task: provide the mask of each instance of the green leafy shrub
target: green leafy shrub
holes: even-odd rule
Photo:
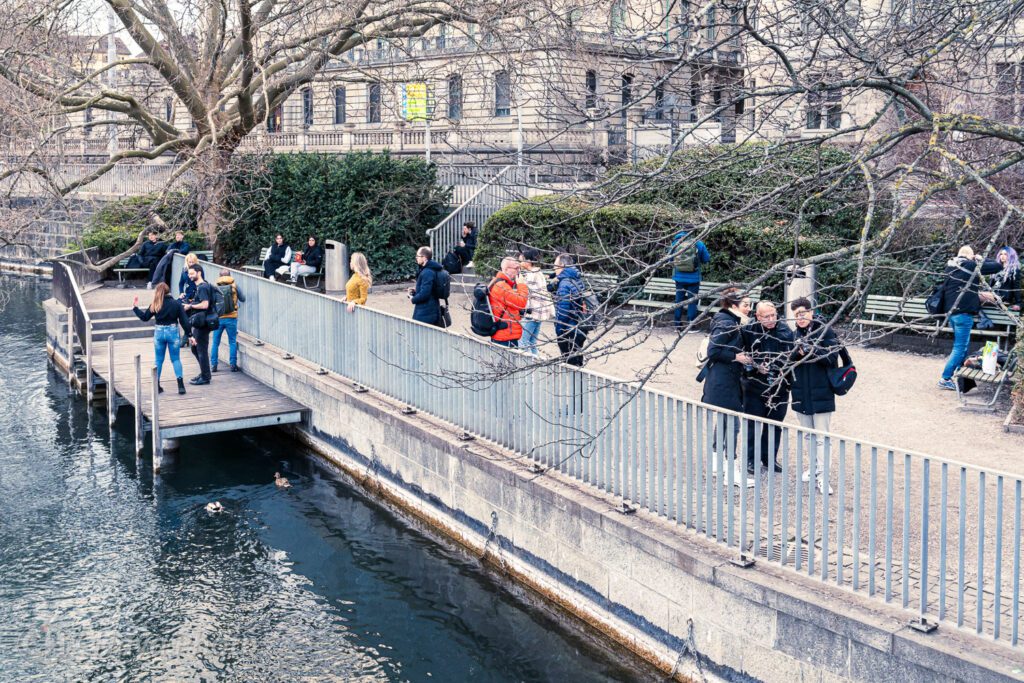
[[[276,233],[281,232],[292,248],[301,248],[312,233],[320,242],[329,239],[345,243],[351,251],[365,252],[376,280],[384,282],[407,278],[416,272],[415,249],[426,242],[426,232],[444,217],[449,198],[449,192],[436,184],[436,168],[418,159],[395,159],[386,154],[359,153],[340,157],[316,154],[275,155],[268,160],[265,174],[233,179],[236,191],[227,211],[232,228],[220,237],[228,261],[239,263],[251,262],[263,247],[270,246]]]
[[[164,201],[160,201],[157,195],[147,195],[127,198],[106,204],[92,216],[89,225],[83,233],[81,247],[98,247],[101,257],[109,257],[124,251],[134,244],[140,231],[149,226],[148,214],[155,211],[168,224],[168,231],[162,236],[167,239],[173,239],[174,232],[181,230],[186,233],[186,239],[194,249],[205,249],[205,240],[196,227],[196,212],[193,204],[185,194],[170,194]]]

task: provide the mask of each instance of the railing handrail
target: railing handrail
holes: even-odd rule
[[[506,172],[515,167],[514,165],[508,165],[504,167],[489,180],[482,185],[438,224],[426,231],[428,238],[430,238],[457,216],[463,210],[468,206],[482,193],[489,187],[499,180]]]

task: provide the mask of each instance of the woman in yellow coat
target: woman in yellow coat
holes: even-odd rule
[[[350,257],[350,267],[352,274],[346,285],[346,295],[345,299],[348,303],[348,312],[354,312],[356,305],[365,305],[372,282],[372,277],[365,254],[355,251]]]

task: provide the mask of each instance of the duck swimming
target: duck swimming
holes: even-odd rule
[[[287,478],[281,476],[279,472],[275,472],[275,485],[280,488],[290,488],[291,484]]]
[[[223,505],[218,501],[207,503],[206,507],[206,511],[212,513],[218,513],[223,511],[224,509]]]

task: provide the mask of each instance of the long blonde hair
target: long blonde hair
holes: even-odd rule
[[[368,287],[372,286],[372,275],[366,258],[364,254],[360,252],[354,252],[351,257],[351,262],[355,270],[362,278],[366,280]]]
[[[165,297],[169,294],[170,290],[169,286],[165,282],[160,282],[155,287],[152,301],[150,307],[151,312],[157,313],[161,310]]]
[[[199,260],[198,255],[194,253],[190,253],[185,256],[185,269],[192,265],[197,264]]]

